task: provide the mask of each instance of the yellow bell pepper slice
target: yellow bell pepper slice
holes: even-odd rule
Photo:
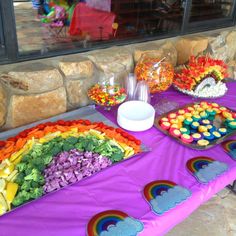
[[[12,182],[8,182],[6,188],[6,199],[8,203],[11,203],[13,200],[17,192],[18,188],[18,184]]]
[[[4,170],[0,170],[0,178],[7,178],[9,174],[5,173]]]

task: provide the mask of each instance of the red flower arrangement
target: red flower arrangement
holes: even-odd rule
[[[174,80],[174,85],[181,89],[188,90],[192,90],[203,80],[208,77],[213,77],[216,81],[220,81],[227,77],[227,66],[224,62],[224,61],[211,58],[208,56],[203,56],[197,57],[191,56],[188,65],[187,65],[179,72],[175,73]]]

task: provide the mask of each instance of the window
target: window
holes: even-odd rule
[[[51,1],[41,0],[34,0],[31,2],[27,1],[23,2],[14,1],[17,35],[20,56],[21,55],[36,53],[45,54],[51,51],[78,49],[86,49],[109,42],[114,42],[140,38],[151,36],[156,36],[171,33],[176,33],[180,32],[183,18],[184,9],[180,1],[170,0],[166,1],[144,0],[99,0],[75,1],[55,0]]]
[[[236,0],[6,0],[0,0],[0,7],[2,19],[0,17],[0,40],[1,46],[5,44],[5,51],[10,61],[15,61],[77,52],[90,50],[98,48],[149,40],[173,36],[190,32],[229,26],[234,25],[235,11],[235,4]],[[0,48],[0,60],[4,61],[4,46]]]
[[[226,18],[231,17],[233,8],[233,5],[234,1],[232,0],[192,0],[192,4],[190,16],[190,22],[202,21],[209,20]]]
[[[142,0],[138,1],[134,0],[119,0],[121,1],[113,0],[112,3],[112,10],[116,16],[116,20],[120,26],[119,31],[118,37],[122,38],[133,37],[137,37],[145,35],[149,36],[154,35],[158,35],[169,32],[179,32],[181,28],[183,17],[184,9],[180,1],[170,0],[164,1]]]

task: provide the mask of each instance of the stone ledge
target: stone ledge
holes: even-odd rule
[[[34,122],[39,120],[44,119],[66,112],[67,108],[66,96],[66,92],[64,86],[53,91],[44,93],[37,95],[13,95],[10,100],[8,115],[8,121],[5,128],[9,129],[10,128],[14,128],[26,124]]]
[[[92,62],[86,58],[76,57],[74,59],[70,58],[71,59],[64,59],[63,61],[59,62],[59,67],[66,79],[71,78],[71,79],[75,79],[87,77],[92,77],[94,74],[94,66]]]
[[[12,93],[17,94],[24,94],[41,93],[53,90],[63,86],[63,80],[62,76],[59,71],[55,68],[51,66],[45,65],[42,63],[30,63],[24,66],[18,66],[14,68],[9,72],[1,75],[0,80],[3,83],[10,89]]]
[[[94,62],[99,69],[106,73],[107,70],[113,70],[111,69],[116,67],[115,66],[116,64],[120,64],[126,67],[126,70],[129,72],[133,71],[134,67],[134,65],[132,51],[126,50],[124,50],[120,47],[112,47],[112,48],[93,52],[88,54],[88,58]]]
[[[174,65],[172,66],[176,66],[177,62],[177,51],[174,45],[171,41],[168,41],[162,44],[158,43],[149,43],[146,45],[139,46],[135,47],[134,54],[134,59],[135,65],[144,53],[152,53],[154,54],[161,59],[165,57]]]
[[[207,49],[208,45],[208,38],[206,37],[194,36],[190,36],[192,37],[183,37],[178,40],[177,41],[175,45],[178,55],[178,61],[177,59],[178,65],[180,65],[188,62],[190,56],[192,55],[197,56],[202,53]]]

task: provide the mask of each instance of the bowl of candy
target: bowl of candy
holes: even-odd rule
[[[173,65],[169,62],[167,57],[162,58],[158,57],[158,55],[157,54],[148,52],[149,53],[144,53],[138,62],[135,68],[135,74],[137,78],[138,81],[146,81],[149,86],[151,94],[157,93],[160,93],[165,91],[172,85],[174,74],[174,69]]]
[[[104,107],[106,110],[110,110],[111,107],[118,105],[122,103],[126,100],[127,96],[127,92],[125,88],[125,80],[128,75],[125,70],[125,66],[119,65],[119,68],[115,71],[111,71],[105,75],[105,74],[101,77],[99,81],[88,90],[88,96],[96,105]]]

